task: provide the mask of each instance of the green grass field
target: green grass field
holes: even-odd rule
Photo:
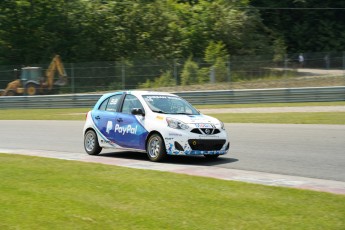
[[[307,112],[305,113],[241,113],[243,114],[236,113],[209,114],[212,116],[216,117],[226,123],[274,123],[297,124],[345,124],[345,112]],[[84,120],[87,112],[91,108],[78,108],[76,109],[22,109],[24,110],[12,109],[0,110],[0,120]],[[233,104],[223,105],[201,105],[195,106],[199,109],[212,108],[210,109],[225,108],[242,108],[265,107],[282,107],[299,106],[297,107],[306,106],[344,106],[345,102],[322,102],[320,103],[280,103],[258,104],[242,104],[238,105]]]
[[[295,113],[289,112],[291,113],[246,113],[210,114],[210,115],[215,117],[219,119],[225,123],[256,123],[289,124],[336,124],[345,125],[345,112],[317,112],[299,113]]]
[[[345,106],[345,101],[341,102],[306,102],[286,103],[267,103],[247,104],[230,104],[210,105],[196,105],[195,107],[199,109],[219,108],[248,108],[267,107],[294,107],[313,106]]]
[[[0,229],[328,229],[345,229],[345,196],[311,191],[267,186],[162,172],[134,169],[98,164],[5,154],[0,154],[0,175],[1,179],[0,194]],[[281,123],[304,124],[345,124],[345,113],[290,113],[210,114],[228,123]],[[89,107],[79,109],[44,109],[0,110],[0,120],[84,120]],[[195,106],[200,109],[207,108],[237,108],[291,106],[300,106],[345,105],[345,101],[338,103],[309,103],[242,105],[217,105]]]
[[[0,154],[0,175],[1,179],[0,194],[0,210],[1,216],[0,229],[328,229],[345,229],[345,196],[311,191],[259,185],[228,181],[163,172],[133,169],[121,167],[98,164],[5,154]]]

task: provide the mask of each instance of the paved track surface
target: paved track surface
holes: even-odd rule
[[[312,180],[314,184],[327,179],[327,183],[318,184],[318,189],[331,181],[341,183],[336,186],[341,193],[345,193],[345,126],[339,125],[284,125],[262,124],[225,124],[231,139],[231,150],[229,154],[212,161],[207,160],[203,157],[170,157],[164,165],[149,162],[145,154],[130,152],[118,152],[110,150],[103,151],[101,157],[90,157],[85,154],[83,148],[82,129],[83,121],[0,121],[1,130],[0,135],[0,151],[4,151],[16,153],[26,153],[33,155],[48,155],[52,157],[67,159],[73,159],[104,163],[111,162],[115,164],[141,168],[158,169],[169,168],[173,171],[196,175],[213,176],[219,178],[286,186],[299,185],[306,188],[311,185]],[[305,178],[314,178],[307,183],[301,182],[308,180]]]

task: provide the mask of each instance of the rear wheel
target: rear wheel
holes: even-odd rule
[[[156,162],[161,161],[167,156],[166,151],[163,139],[162,138],[159,134],[154,134],[148,139],[147,146],[147,154],[150,160]]]
[[[102,148],[99,146],[98,139],[96,133],[92,130],[90,130],[86,132],[84,136],[84,148],[86,152],[90,155],[97,155],[101,152]]]
[[[26,94],[30,96],[35,95],[36,95],[38,91],[38,87],[37,85],[33,83],[28,83],[30,84],[27,84],[25,88],[26,88]]]

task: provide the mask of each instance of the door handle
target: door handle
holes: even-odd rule
[[[118,123],[119,122],[123,122],[123,119],[121,118],[117,118]]]
[[[100,116],[96,116],[95,119],[99,120],[100,118]]]

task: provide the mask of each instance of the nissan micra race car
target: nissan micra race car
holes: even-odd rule
[[[87,113],[86,122],[83,129],[84,137],[84,147],[86,152],[91,155],[96,155],[100,153],[103,148],[111,148],[146,152],[151,161],[161,161],[168,155],[203,155],[208,158],[215,158],[228,152],[230,143],[223,123],[217,119],[209,116],[203,115],[190,104],[179,96],[173,94],[158,92],[134,91],[129,92],[121,92],[109,93],[102,96],[95,105],[93,109]]]

